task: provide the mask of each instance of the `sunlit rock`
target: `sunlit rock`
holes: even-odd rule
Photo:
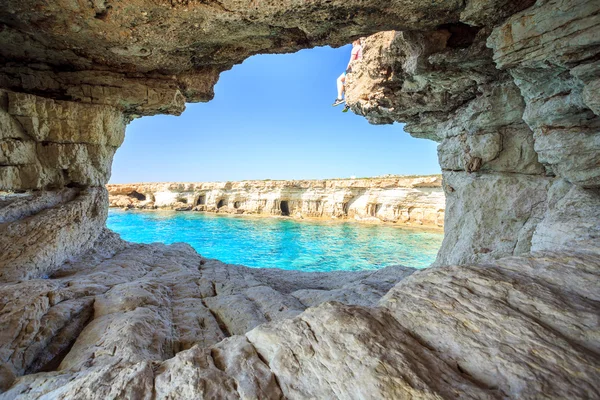
[[[0,177],[0,209],[0,387],[2,399],[73,398],[100,399],[135,398],[439,398],[599,399],[600,363],[599,134],[598,97],[600,25],[598,2],[570,0],[508,1],[501,0],[419,1],[336,0],[325,2],[285,0],[280,2],[99,0],[89,2],[5,0],[0,11]],[[113,154],[122,141],[126,122],[141,115],[182,113],[186,101],[210,101],[218,74],[253,54],[285,52],[326,44],[341,45],[374,33],[364,41],[364,57],[348,76],[347,99],[353,111],[376,123],[404,122],[410,135],[437,141],[446,197],[445,239],[435,268],[418,271],[396,265],[376,272],[316,274],[245,268],[202,258],[189,245],[138,245],[124,242],[104,227],[108,204],[106,189]],[[199,206],[176,198],[176,208]],[[215,208],[236,208],[217,199]]]
[[[110,205],[114,207],[153,209],[189,210],[239,214],[278,215],[287,216],[301,219],[305,217],[320,218],[350,219],[368,222],[390,222],[420,226],[443,227],[445,203],[440,176],[423,176],[421,177],[398,177],[351,179],[279,181],[255,181],[200,183],[130,184],[115,184],[107,185]]]

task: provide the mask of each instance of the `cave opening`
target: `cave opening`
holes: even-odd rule
[[[145,195],[140,193],[136,191],[133,191],[128,194],[129,197],[134,198],[140,201],[146,201],[146,197]]]
[[[371,198],[359,177],[385,177],[396,172],[400,175],[428,175],[440,173],[435,142],[416,138],[404,132],[403,125],[395,123],[372,125],[362,116],[349,112],[343,113],[344,107],[331,107],[337,92],[336,80],[345,69],[352,46],[340,48],[319,47],[288,54],[274,54],[254,56],[222,73],[215,89],[215,97],[207,103],[187,103],[185,111],[178,117],[159,115],[134,119],[127,127],[127,139],[115,155],[112,179],[122,182],[170,182],[154,189],[156,201],[134,206],[142,208],[198,210],[204,212],[202,221],[210,221],[211,213],[220,213],[219,224],[231,223],[230,218],[221,218],[226,214],[245,214],[237,220],[259,216],[282,216],[281,223],[285,229],[300,221],[339,219],[343,222],[373,224],[376,209],[366,211],[366,202],[376,203],[378,194]],[[250,254],[261,246],[271,246],[268,225],[257,224],[258,238],[266,243],[252,243],[231,262],[242,265],[268,266],[296,245],[291,239],[278,249],[247,258],[241,254]],[[221,242],[210,250],[203,247],[207,240],[195,247],[202,254],[222,247],[225,258],[231,253],[224,248],[228,245],[233,248],[247,242],[239,229],[229,236],[230,242],[220,235],[214,239]],[[308,193],[319,186],[310,181],[338,180],[357,180],[356,188],[333,195],[328,186]],[[433,262],[438,248],[423,248],[423,259],[415,256],[414,266]],[[357,239],[366,235],[358,232],[347,245],[345,250],[358,252],[367,243]],[[232,111],[232,102],[248,94],[253,93],[252,100]],[[295,64],[305,66],[291,83],[286,71]],[[382,232],[380,241],[400,243],[405,240],[397,235],[388,236]],[[294,103],[280,101],[282,89],[294,93]],[[314,250],[320,246],[310,244],[320,236],[315,234],[306,241],[295,241]],[[185,238],[181,229],[169,241],[192,241],[196,238]],[[384,249],[396,248],[396,243],[382,246],[381,260],[388,257],[391,252]],[[148,158],[176,161],[160,163],[160,169],[147,163]],[[182,192],[187,195],[189,205],[175,204]],[[372,137],[379,145],[365,147],[364,136]],[[341,270],[348,267],[332,254],[331,265],[338,264]],[[164,137],[164,131],[177,132],[177,141]],[[301,184],[290,183],[290,188],[280,188],[280,181],[293,182],[301,179]],[[284,229],[273,237],[286,237]],[[144,166],[136,171],[132,165]],[[441,238],[435,237],[435,243],[441,243]],[[143,192],[150,197],[152,190]]]
[[[280,208],[282,217],[283,216],[290,216],[290,212],[289,205],[288,201],[285,200],[280,202]]]
[[[450,33],[447,43],[447,47],[452,48],[467,48],[473,44],[478,33],[481,29],[480,27],[472,26],[462,23],[455,23],[451,24],[446,24],[439,27],[446,30]]]
[[[127,126],[125,142],[120,146],[115,155],[110,183],[155,182],[234,182],[259,179],[286,180],[295,177],[302,179],[348,178],[352,176],[374,177],[394,173],[412,175],[440,174],[435,142],[416,138],[404,132],[403,124],[393,123],[372,125],[362,116],[352,112],[342,113],[343,107],[330,107],[337,94],[336,81],[346,68],[352,45],[347,45],[339,48],[317,47],[288,54],[269,54],[255,55],[221,74],[215,88],[215,96],[207,103],[188,103],[184,112],[176,117],[164,115],[145,116],[133,120]],[[235,109],[236,118],[232,118],[232,102],[245,97],[249,93],[253,94],[252,100]],[[363,145],[366,136],[386,144],[385,148]],[[292,82],[285,70],[303,64]],[[178,161],[148,166],[147,158]],[[293,103],[277,101],[285,93],[294,93]],[[178,140],[166,140],[164,132],[177,132]],[[361,157],[369,162],[355,163]],[[208,131],[219,132],[212,136]]]
[[[2,86],[64,100],[65,111],[50,107],[52,99],[30,101],[23,94],[0,99],[0,117],[9,103],[15,126],[53,139],[26,149],[40,159],[22,157],[22,139],[1,144],[15,147],[14,160],[1,162],[21,189],[42,186],[51,178],[55,189],[78,188],[76,202],[69,193],[44,193],[27,206],[0,211],[2,278],[7,282],[2,326],[29,326],[27,333],[1,343],[12,356],[0,367],[0,391],[10,390],[5,397],[78,394],[93,386],[96,399],[115,389],[152,396],[202,393],[192,376],[208,370],[191,359],[211,355],[211,368],[221,374],[211,387],[215,393],[262,393],[283,399],[300,393],[311,398],[353,395],[380,398],[437,394],[441,397],[505,398],[594,398],[597,393],[598,358],[593,315],[599,315],[596,236],[599,180],[594,131],[598,115],[598,44],[587,21],[600,13],[585,1],[537,2],[534,8],[513,17],[522,2],[350,2],[341,4],[260,4],[202,7],[183,0],[109,11],[108,0],[62,13],[57,7],[27,7],[28,1],[12,0],[1,18],[4,41],[16,41],[0,50],[7,58]],[[336,217],[356,188],[347,183],[336,196],[325,192],[334,185],[316,185],[309,194],[290,193],[304,183],[278,190],[274,182],[264,198],[239,193],[244,183],[219,182],[208,195],[211,212],[216,197],[221,215],[180,213],[166,223],[171,232],[227,249],[208,255],[187,245],[128,245],[106,229],[107,180],[113,151],[122,142],[124,119],[159,112],[181,113],[183,100],[207,101],[215,79],[207,70],[226,68],[254,52],[285,51],[320,43],[340,44],[344,37],[394,26],[418,35],[449,21],[446,32],[435,31],[429,44],[412,41],[389,47],[414,56],[405,60],[379,46],[371,59],[388,60],[403,71],[374,63],[366,72],[393,71],[368,88],[362,110],[371,123],[411,120],[407,129],[421,137],[438,138],[448,205],[448,238],[434,269],[413,273],[386,256],[409,253],[430,234],[407,240],[407,249],[399,248],[392,228],[376,226],[400,209],[382,194],[359,194],[350,214],[374,223],[363,233]],[[252,170],[259,148],[267,151],[265,167],[269,173],[305,178],[310,172],[349,175],[340,165],[344,156],[360,166],[386,163],[395,172],[404,170],[383,160],[387,150],[405,159],[390,138],[365,132],[354,117],[326,106],[314,82],[309,96],[299,100],[296,71],[280,66],[279,90],[264,94],[252,73],[231,85],[247,96],[223,97],[228,112],[207,111],[232,124],[225,129],[200,117],[202,154],[143,151],[144,163],[128,160],[165,184],[110,200],[120,207],[151,208],[175,201],[182,190],[191,204],[200,185],[182,183],[191,171],[193,181],[208,180],[203,172],[223,173],[227,181],[259,176]],[[324,255],[337,252],[349,260],[358,256],[368,269],[354,273],[312,274],[285,271],[282,265],[255,256],[286,253],[294,270],[330,272],[345,259],[326,260]],[[117,209],[109,219],[138,218],[129,233],[149,232],[153,217]],[[269,218],[234,217],[241,197],[245,209],[264,200]],[[255,103],[270,112],[264,119],[283,122],[277,129],[252,125]],[[275,215],[312,213],[316,198],[323,219],[304,224]],[[335,123],[318,131],[304,122],[320,121],[319,108],[334,110]],[[167,164],[175,154],[176,182],[149,164]],[[439,217],[408,206],[405,217],[416,222]],[[227,232],[188,225],[193,220],[221,221]],[[172,141],[193,149],[198,148],[175,129],[165,130]],[[281,349],[309,348],[292,359],[271,354]],[[98,126],[118,133],[109,139],[93,133]],[[22,378],[15,376],[59,368],[59,372]],[[303,111],[298,119],[277,104]],[[53,270],[74,275],[47,280]],[[128,354],[139,354],[143,364],[133,365]],[[481,30],[454,23],[459,20],[482,26]],[[90,100],[101,115],[89,118]],[[236,253],[247,256],[242,260],[222,259]],[[201,159],[198,169],[185,163],[192,159]],[[380,272],[369,272],[385,263],[391,266]],[[327,137],[332,131],[343,131],[343,137]],[[353,152],[347,144],[358,143],[360,152]],[[101,143],[82,144],[98,135]],[[240,351],[250,356],[239,366]],[[302,170],[285,170],[296,161]],[[263,271],[242,266],[281,268]],[[139,347],[151,336],[155,345]],[[362,379],[347,379],[360,369]],[[362,136],[347,128],[359,125]]]

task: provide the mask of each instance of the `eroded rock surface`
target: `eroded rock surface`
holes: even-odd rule
[[[97,0],[82,3],[66,0],[44,3],[34,0],[6,0],[0,12],[1,59],[6,60],[0,67],[0,86],[14,90],[38,93],[89,103],[118,106],[133,114],[180,113],[188,102],[210,100],[219,73],[255,54],[288,52],[326,44],[341,45],[356,37],[390,29],[430,29],[440,24],[452,23],[461,19],[477,26],[492,24],[532,4],[531,0],[516,3],[504,0],[428,2],[401,0],[383,3],[376,0],[337,0],[327,3],[294,0],[249,2],[233,0],[218,1],[140,0]]]
[[[1,316],[0,351],[2,363],[2,385],[6,389],[11,377],[43,371],[67,371],[88,376],[90,372],[109,367],[119,368],[141,362],[160,362],[194,346],[202,348],[212,346],[232,335],[243,335],[260,324],[297,316],[308,307],[330,299],[363,306],[373,306],[395,283],[414,272],[412,268],[390,267],[381,270],[349,273],[304,273],[295,271],[257,270],[202,258],[188,245],[135,245],[121,241],[116,234],[106,231],[100,237],[91,252],[62,266],[50,278],[15,281],[0,285]]]
[[[512,16],[498,27],[461,25],[443,26],[428,32],[383,32],[365,39],[363,60],[355,63],[348,85],[348,101],[355,112],[365,116],[372,123],[406,122],[405,130],[415,136],[439,141],[438,156],[443,173],[447,205],[445,227],[447,234],[436,264],[474,262],[527,253],[597,236],[599,199],[598,194],[600,119],[597,113],[594,87],[598,74],[600,23],[597,3],[588,1],[549,0],[538,2],[533,6]],[[557,199],[572,190],[581,199],[589,216],[573,211],[569,223],[555,215]]]
[[[0,255],[0,282],[9,282],[26,279],[47,277],[66,261],[85,252],[94,246],[96,240],[103,231],[107,216],[107,191],[103,188],[89,188],[84,190],[72,189],[64,189],[54,192],[43,192],[18,197],[8,196],[3,207],[0,207]]]
[[[109,178],[113,155],[124,139],[126,121],[121,111],[113,107],[90,105],[64,101],[58,101],[37,96],[0,90],[0,191],[11,190],[36,190],[69,186],[103,186]]]
[[[499,260],[493,264],[435,268],[415,272],[411,268],[391,267],[374,272],[318,273],[245,268],[199,257],[188,245],[133,245],[121,241],[107,231],[91,254],[66,265],[50,279],[3,284],[0,288],[2,377],[3,399],[70,398],[110,399],[131,396],[165,398],[437,398],[597,398],[600,322],[600,257],[593,243],[576,251],[548,252]]]
[[[368,222],[389,222],[437,227],[443,227],[445,203],[440,176],[433,176],[319,180],[218,182],[196,183],[131,184],[107,184],[110,206],[125,208],[187,210],[240,214],[283,215],[295,218],[347,218]]]

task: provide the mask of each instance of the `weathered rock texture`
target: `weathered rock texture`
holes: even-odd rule
[[[130,0],[58,1],[3,0],[0,10],[0,190],[10,191],[0,202],[0,399],[93,398],[265,398],[432,398],[599,399],[600,374],[600,161],[600,3],[590,0],[507,1],[503,0],[418,1],[409,0],[255,1]],[[404,122],[413,136],[437,140],[446,196],[445,239],[435,267],[416,272],[398,266],[369,274],[312,275],[229,266],[200,257],[188,245],[129,245],[104,228],[111,157],[123,139],[124,126],[133,116],[182,112],[185,101],[209,101],[219,73],[255,53],[292,51],[322,44],[342,44],[360,36],[394,29],[366,39],[363,59],[348,77],[348,103],[373,123]]]
[[[434,398],[598,398],[598,393],[600,260],[595,243],[576,251],[548,252],[505,259],[489,265],[432,268],[416,272],[410,268],[390,267],[376,272],[303,273],[232,266],[198,256],[189,245],[133,245],[121,241],[109,231],[100,237],[94,251],[61,267],[50,279],[33,279],[1,285],[0,384],[6,390],[1,399],[60,398],[114,399],[121,398],[291,398]]]
[[[44,192],[21,196],[0,197],[0,255],[0,282],[8,282],[25,279],[46,277],[66,261],[90,249],[104,228],[107,216],[107,194],[105,188],[90,188],[80,191],[76,189],[65,189],[54,192]]]
[[[414,269],[403,267],[389,267],[375,272],[341,273],[306,273],[290,271],[251,269],[202,258],[188,245],[133,245],[120,240],[116,234],[106,231],[101,234],[92,251],[63,265],[48,279],[33,278],[19,282],[15,280],[0,286],[0,366],[0,388],[9,387],[14,377],[41,371],[53,371],[90,377],[102,370],[105,377],[136,364],[166,360],[194,346],[209,347],[232,335],[242,335],[261,324],[299,315],[308,307],[332,300],[363,306],[372,306],[401,279],[413,273]],[[62,386],[63,375],[58,381],[33,383],[39,395]],[[133,382],[126,390],[143,393],[146,389]],[[18,383],[14,391],[5,393],[4,398],[12,398],[22,391]],[[83,393],[84,397],[105,398],[105,392]],[[66,397],[77,397],[73,391]],[[120,384],[106,381],[111,386]],[[254,361],[260,363],[255,353]]]
[[[0,190],[21,190],[61,188],[67,186],[102,186],[110,176],[110,170],[114,153],[123,141],[125,130],[125,118],[120,110],[113,107],[91,105],[48,99],[28,94],[9,92],[0,90]]]
[[[85,2],[62,0],[44,3],[34,0],[5,0],[0,11],[1,40],[0,56],[4,61],[0,67],[0,87],[42,94],[49,97],[70,99],[86,103],[116,106],[134,114],[179,113],[184,109],[185,101],[205,101],[213,97],[213,88],[219,73],[257,53],[282,53],[325,44],[340,45],[347,43],[350,38],[390,29],[431,29],[440,24],[453,23],[461,19],[475,25],[490,25],[534,3],[530,0],[515,4],[507,0],[424,2],[411,0],[397,0],[383,3],[377,0],[336,0],[324,4],[303,0],[257,1],[251,2],[232,0],[217,1],[173,0],[96,0]]]
[[[287,181],[258,181],[194,183],[134,184],[115,184],[107,185],[110,205],[114,207],[205,211],[241,214],[277,215],[290,216],[296,218],[348,218],[360,221],[373,222],[391,222],[412,225],[438,227],[443,227],[445,202],[440,176],[425,176],[421,177],[404,177]]]
[[[406,122],[405,130],[414,136],[439,141],[438,154],[443,173],[447,204],[445,227],[447,234],[437,260],[439,265],[480,261],[527,253],[531,250],[554,249],[557,244],[598,237],[600,198],[596,189],[600,187],[600,119],[596,105],[599,91],[593,91],[600,72],[597,58],[600,54],[600,22],[597,2],[587,1],[550,0],[540,1],[526,10],[511,17],[499,27],[464,25],[443,26],[429,32],[383,32],[365,39],[363,61],[355,64],[348,84],[348,100],[353,110],[375,123]],[[577,191],[591,212],[588,217],[574,211],[568,224],[552,215],[555,204],[570,201],[562,198]]]

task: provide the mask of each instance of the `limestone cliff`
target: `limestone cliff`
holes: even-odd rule
[[[196,183],[120,184],[107,185],[110,205],[114,207],[152,209],[159,208],[183,211],[187,210],[232,213],[239,214],[282,215],[297,218],[330,218],[349,219],[368,222],[391,222],[420,226],[443,227],[445,202],[439,175],[422,177],[397,177],[350,179],[284,181],[253,181]]]
[[[461,398],[600,399],[600,264],[600,97],[600,4],[593,0],[467,0],[431,1],[397,0],[266,1],[210,0],[3,0],[0,11],[0,191],[0,278],[0,399],[240,398],[447,399]],[[445,239],[435,267],[418,272],[398,266],[370,274],[307,274],[230,266],[203,258],[186,245],[137,245],[124,242],[104,229],[111,158],[123,139],[125,124],[139,115],[182,112],[186,101],[209,101],[219,73],[253,54],[285,52],[324,44],[339,45],[375,33],[365,43],[365,57],[348,78],[348,100],[354,111],[374,123],[404,122],[413,136],[437,140],[446,198]]]
[[[447,203],[445,227],[447,234],[436,262],[440,265],[488,260],[542,249],[572,248],[574,241],[594,239],[600,235],[600,199],[597,190],[600,186],[600,119],[594,105],[600,92],[594,90],[599,75],[597,57],[600,53],[597,40],[600,28],[594,1],[539,1],[530,8],[509,18],[504,24],[494,29],[469,25],[441,26],[429,32],[382,32],[365,39],[363,61],[354,64],[348,87],[348,101],[354,111],[376,124],[406,122],[405,130],[414,136],[439,141],[438,156],[442,170]],[[576,199],[586,199],[584,208],[593,210],[590,215],[584,216],[568,208]],[[557,202],[565,206],[559,211],[556,207]],[[557,217],[556,212],[570,216]]]

